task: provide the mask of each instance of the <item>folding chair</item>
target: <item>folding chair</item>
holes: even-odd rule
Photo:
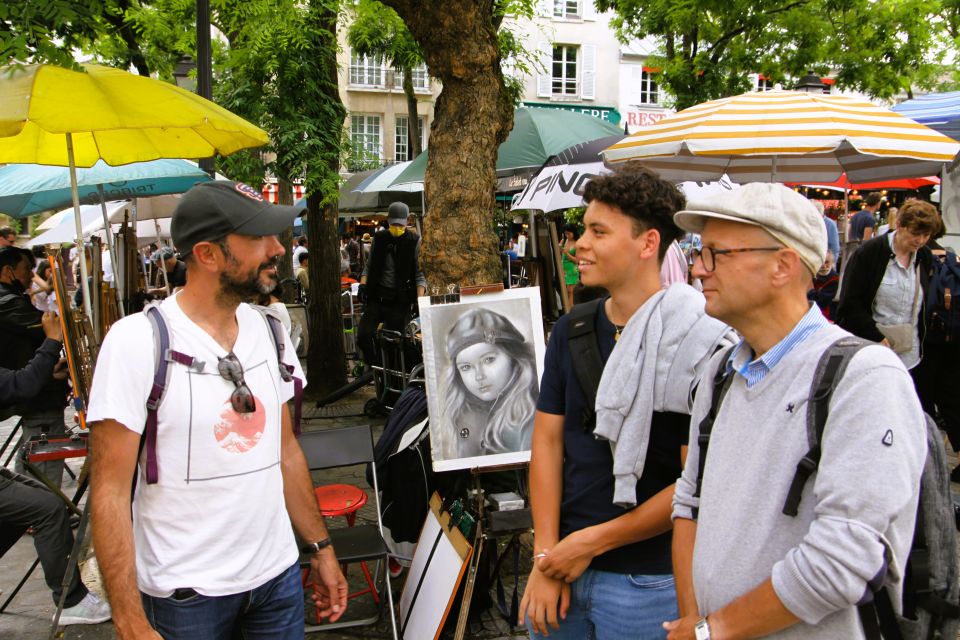
[[[397,633],[392,592],[387,570],[388,549],[383,538],[381,512],[374,457],[372,431],[369,424],[348,427],[306,432],[301,434],[299,441],[310,471],[366,464],[371,464],[374,481],[373,492],[377,521],[376,525],[361,524],[353,527],[330,529],[329,533],[339,562],[345,564],[376,560],[383,571],[378,569],[377,574],[382,581],[380,591],[386,590],[386,602],[389,612],[393,637],[397,640]],[[382,614],[384,599],[380,597],[376,614],[368,618],[313,625],[307,625],[306,632],[326,631],[341,628],[371,624],[377,622]],[[300,555],[300,568],[308,568],[310,564],[310,555]]]

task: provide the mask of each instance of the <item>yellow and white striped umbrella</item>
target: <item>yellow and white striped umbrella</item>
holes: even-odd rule
[[[836,181],[845,171],[852,182],[868,182],[883,179],[938,175],[944,162],[950,162],[960,150],[958,142],[897,113],[849,96],[813,94],[788,91],[749,92],[738,96],[711,101],[685,109],[635,133],[602,152],[607,165],[638,159],[670,181],[714,181],[726,173],[734,182],[797,182]]]

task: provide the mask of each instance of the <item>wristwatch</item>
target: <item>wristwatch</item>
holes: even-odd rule
[[[710,640],[710,630],[708,622],[705,617],[696,623],[695,628],[696,640]]]
[[[316,553],[332,545],[332,540],[328,537],[319,541],[307,544],[301,548],[301,552],[307,554]]]

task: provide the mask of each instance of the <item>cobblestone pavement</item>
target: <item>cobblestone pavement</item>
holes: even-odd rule
[[[55,606],[38,567],[0,619],[0,640],[41,640],[48,637]],[[304,407],[305,430],[323,429],[368,423],[373,425],[375,438],[380,436],[385,420],[368,418],[362,415],[363,403],[374,394],[371,387],[362,390],[334,405],[320,410]],[[0,603],[10,593],[36,557],[31,538],[25,535],[13,548],[0,559]],[[479,640],[500,640],[527,636],[523,629],[511,628],[494,607],[478,614],[476,622],[471,622],[466,637]],[[386,639],[391,637],[389,620],[384,614],[377,625],[307,635],[312,639],[336,640],[359,639]],[[56,637],[72,640],[106,640],[115,638],[112,624],[60,628]],[[340,482],[355,484],[370,492],[361,467],[314,473],[315,484]],[[82,564],[82,575],[85,583],[95,592],[103,594],[95,558],[91,552]],[[350,600],[347,616],[360,618],[373,612],[375,607],[369,595]],[[360,589],[364,583],[359,567],[351,567],[348,572],[351,593]],[[375,522],[372,500],[359,511],[358,522]],[[0,443],[5,439],[15,424],[15,419],[0,422]],[[393,591],[398,602],[405,574],[392,581]],[[68,495],[72,495],[75,483],[65,476],[64,489]],[[74,471],[79,471],[83,460],[74,459],[67,462]],[[513,577],[504,575],[508,596],[512,591]],[[328,523],[332,527],[345,526],[340,517]]]

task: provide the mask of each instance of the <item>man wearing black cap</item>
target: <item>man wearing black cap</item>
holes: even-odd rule
[[[359,298],[365,305],[358,329],[358,341],[365,361],[368,365],[379,361],[373,338],[381,322],[386,329],[401,330],[409,320],[411,307],[418,297],[425,295],[426,281],[418,262],[420,237],[406,229],[409,207],[401,202],[393,202],[388,209],[388,229],[379,231],[374,235],[369,259],[366,263],[360,279]]]
[[[303,638],[303,598],[294,530],[312,551],[311,562],[322,614],[336,620],[346,607],[346,585],[317,506],[305,460],[292,430],[287,401],[293,396],[293,383],[284,379],[266,318],[243,301],[277,286],[277,261],[285,252],[276,235],[291,226],[299,209],[266,203],[259,191],[241,183],[214,181],[193,187],[182,199],[172,217],[172,238],[184,257],[189,272],[186,286],[158,306],[169,334],[166,390],[155,411],[155,444],[147,442],[140,456],[157,351],[150,317],[134,314],[113,325],[103,344],[91,391],[88,419],[92,426],[92,526],[96,548],[110,551],[99,556],[119,638],[203,639],[228,636]],[[286,357],[295,377],[303,377],[296,357]],[[132,524],[130,482],[137,474]],[[284,331],[285,354],[296,353]]]

